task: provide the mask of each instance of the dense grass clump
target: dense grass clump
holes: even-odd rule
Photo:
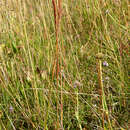
[[[129,20],[130,22],[129,0],[110,0],[106,1],[98,0],[73,0],[69,1],[65,0],[58,0],[57,2],[54,0],[23,0],[21,1],[13,0],[0,1],[0,129],[15,130],[39,130],[43,129],[50,130],[66,129],[75,130],[82,130],[95,129],[99,130],[104,129],[129,129],[129,113],[128,108],[130,105],[128,101],[129,94],[128,90],[129,82],[129,61],[130,27]]]

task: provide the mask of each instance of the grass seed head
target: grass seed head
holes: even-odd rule
[[[103,59],[104,55],[102,53],[98,53],[97,55],[96,53],[96,58],[99,59]]]

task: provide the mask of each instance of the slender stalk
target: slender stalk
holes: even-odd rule
[[[100,86],[99,91],[100,97],[100,101],[102,112],[102,125],[104,129],[105,130],[106,129],[105,126],[104,120],[106,116],[106,120],[107,120],[109,125],[109,129],[112,130],[111,122],[110,121],[109,117],[108,110],[105,97],[104,89],[103,85],[102,70],[102,62],[103,54],[102,53],[98,53],[96,57],[97,57],[98,61],[97,69],[98,73],[98,76],[99,88]]]
[[[82,128],[79,117],[79,99],[78,88],[76,91],[76,98],[77,102],[76,100],[77,104],[76,109],[75,115],[76,113],[76,117],[79,125],[80,130],[82,130]]]
[[[100,98],[101,110],[103,106],[103,88],[102,75],[102,66],[101,65],[102,63],[99,57],[98,62],[97,68],[98,72],[98,80],[100,89],[99,90]],[[104,129],[104,111],[103,109],[102,116],[102,125]]]
[[[54,66],[54,70],[53,73],[55,73],[55,64],[56,64],[56,72],[57,86],[57,90],[58,92],[59,80],[59,73],[60,69],[59,64],[59,40],[60,26],[61,15],[62,13],[61,12],[62,8],[61,10],[61,5],[62,1],[60,0],[58,0],[58,5],[57,5],[55,0],[52,0],[53,8],[54,12],[54,16],[55,28],[56,42],[56,60],[55,61],[57,62],[55,62]],[[61,105],[60,103],[61,108],[60,106],[61,112],[61,126],[63,129],[63,111],[62,96],[62,88],[61,89]],[[57,101],[57,119],[58,117],[58,105],[59,107],[58,102],[58,98]],[[62,87],[62,84],[60,86]]]
[[[61,94],[60,99],[61,97],[60,101],[61,100],[60,104],[61,108],[60,107],[61,111],[61,115],[60,113],[61,117],[61,127],[63,130],[63,90],[62,86],[63,84],[61,79]]]

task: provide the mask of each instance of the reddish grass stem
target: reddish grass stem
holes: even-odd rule
[[[58,89],[59,80],[58,82],[59,79],[59,73],[60,69],[59,64],[59,35],[60,27],[61,13],[62,15],[61,9],[62,11],[61,7],[62,1],[60,0],[58,0],[58,6],[55,0],[52,0],[54,15],[55,28],[56,42],[56,57],[54,65],[54,70],[52,75],[52,79],[53,79],[55,72],[55,65],[56,67],[56,72],[57,86],[57,91]],[[61,112],[61,128],[63,128],[63,106],[62,99],[63,101],[62,94],[62,88],[61,89],[61,105],[60,103],[61,108],[60,106]],[[57,119],[58,117],[58,98],[57,100]],[[57,126],[58,124],[58,118],[57,120]],[[61,88],[62,86],[62,84],[61,82]]]

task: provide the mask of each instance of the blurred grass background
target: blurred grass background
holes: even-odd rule
[[[60,77],[57,86],[57,80],[53,74],[56,51],[55,25],[54,21],[52,1],[50,0],[2,0],[0,3],[0,128],[3,129],[25,130],[34,129],[40,130],[45,129],[50,130],[65,129],[76,130],[81,129],[85,130],[90,129],[109,129],[110,124],[112,129],[129,129],[129,112],[128,108],[130,104],[128,101],[129,93],[128,91],[130,71],[129,61],[130,29],[130,5],[129,0],[111,0],[107,1],[103,0],[97,0],[93,1],[89,0],[73,0],[69,1],[65,0],[62,1],[62,13],[59,36],[59,55]],[[96,56],[99,52],[103,54],[102,63],[102,81],[104,89],[104,95],[107,109],[102,109],[100,102],[98,71],[98,61]],[[102,110],[107,110],[110,121],[109,123],[106,117],[104,121],[104,126],[102,126]]]

